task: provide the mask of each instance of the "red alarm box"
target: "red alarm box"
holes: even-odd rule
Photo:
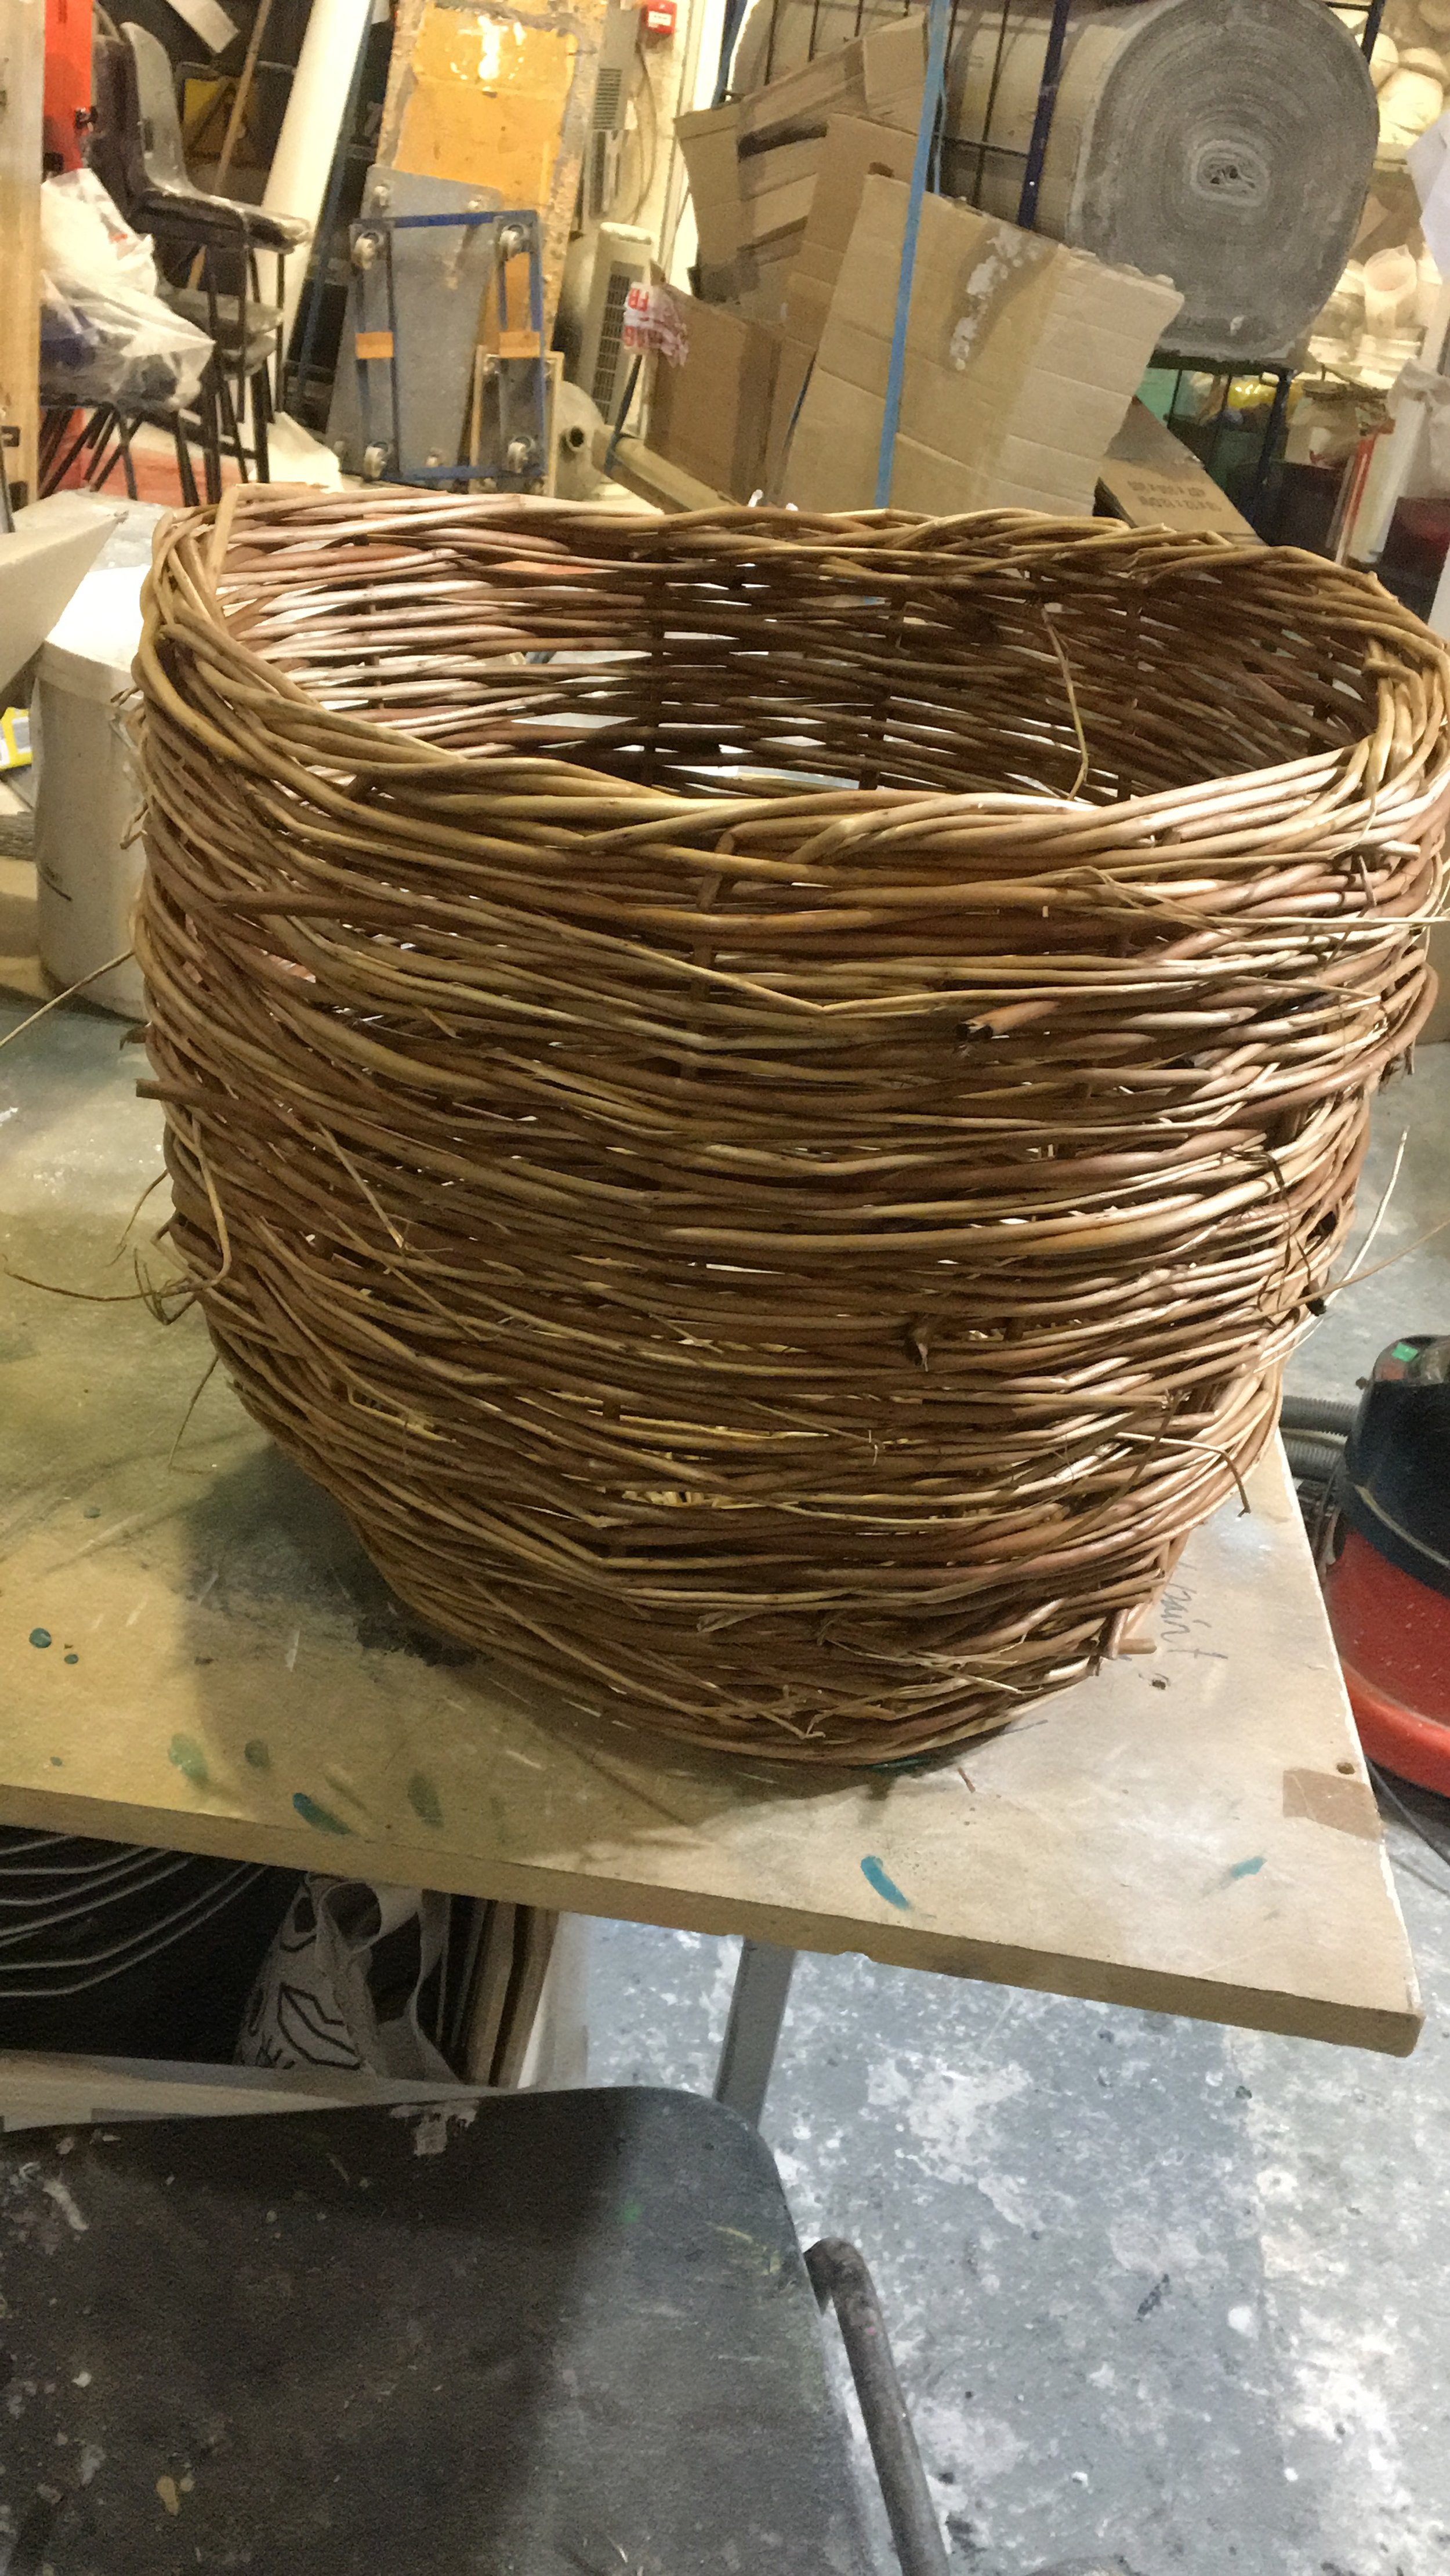
[[[662,42],[672,40],[676,31],[676,0],[644,0],[640,12],[643,33],[648,41]]]
[[[44,149],[47,167],[54,171],[74,169],[80,165],[82,140],[92,101],[92,0],[47,0],[45,11],[44,60]]]

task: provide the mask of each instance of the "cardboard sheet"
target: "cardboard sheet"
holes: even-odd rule
[[[1117,268],[949,200],[928,195],[923,206],[909,322],[904,387],[891,499],[899,507],[946,515],[982,508],[1024,507],[1060,514],[1091,513],[1099,465],[1179,297],[1172,285]],[[904,183],[868,175],[786,464],[782,498],[812,510],[859,509],[872,504],[908,193]]]

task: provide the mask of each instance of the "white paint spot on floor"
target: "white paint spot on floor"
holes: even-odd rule
[[[976,2187],[1009,2225],[1024,2230],[1040,2223],[1035,2198],[1020,2178],[1008,2174],[985,2172],[976,2177]]]
[[[1019,2063],[965,2070],[913,2060],[888,2060],[870,2069],[867,2100],[876,2109],[901,2108],[904,2128],[918,2151],[913,2159],[924,2172],[964,2183],[976,2181],[981,2155],[981,2133],[993,2127],[990,2114],[1029,2091],[1032,2079]]]
[[[1257,2320],[1253,2309],[1246,2304],[1236,2304],[1227,2311],[1227,2324],[1236,2333],[1249,2339],[1257,2334]]]
[[[1183,2283],[1222,2269],[1222,2255],[1203,2246],[1184,2229],[1165,2222],[1149,2206],[1115,2218],[1108,2228],[1108,2242],[1115,2262],[1127,2272],[1146,2275],[1149,2284],[1167,2275],[1171,2282]]]
[[[41,2188],[61,2212],[72,2232],[78,2234],[88,2232],[89,2223],[82,2214],[68,2186],[58,2178],[42,2179]]]

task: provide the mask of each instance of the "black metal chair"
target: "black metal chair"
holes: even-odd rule
[[[828,2243],[802,2257],[772,2159],[755,2130],[700,2096],[642,2089],[499,2095],[452,2109],[170,2121],[82,2131],[63,2156],[49,2134],[0,2139],[0,2198],[8,2219],[0,2367],[23,2398],[4,2444],[13,2568],[177,2570],[201,2564],[396,2576],[761,2576],[871,2576],[874,2565],[816,2314],[833,2299],[847,2345],[904,2576],[946,2576],[947,2564],[869,2277],[855,2249]]]
[[[153,236],[173,307],[212,338],[215,355],[203,387],[199,415],[209,501],[220,496],[219,442],[225,438],[245,479],[250,464],[257,480],[269,480],[268,427],[274,411],[273,365],[279,358],[286,257],[309,239],[308,222],[200,190],[187,173],[171,60],[157,38],[136,22],[126,22],[116,37],[99,36],[95,50],[97,124],[89,149],[90,163],[134,229]],[[262,251],[277,259],[276,302],[262,299],[256,263]],[[250,403],[250,455],[242,437]]]

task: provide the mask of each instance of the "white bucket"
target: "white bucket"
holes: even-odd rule
[[[70,987],[128,948],[144,858],[137,829],[140,793],[118,701],[131,687],[131,665],[141,634],[140,592],[144,566],[101,568],[87,575],[41,650],[32,710],[32,739],[37,780],[35,836],[38,938],[42,967],[59,989]],[[86,998],[129,1019],[144,1017],[144,988],[139,968],[130,959],[86,986]]]

